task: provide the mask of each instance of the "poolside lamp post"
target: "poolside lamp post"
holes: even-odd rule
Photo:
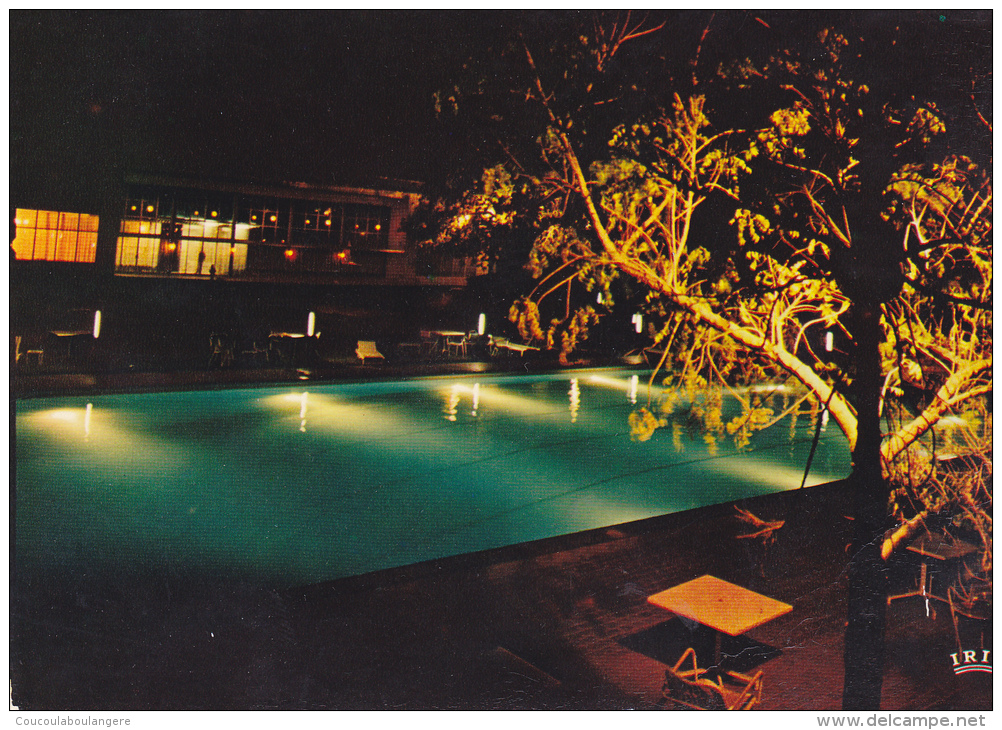
[[[315,313],[311,310],[308,315],[307,328],[306,333],[307,337],[313,337],[315,332]]]
[[[486,326],[486,317],[485,313],[480,313],[478,319],[477,328],[477,332],[479,336],[483,336],[485,334]]]
[[[93,326],[93,338],[96,339],[99,337],[101,325],[101,310],[96,310],[94,315]]]
[[[825,348],[826,352],[833,352],[833,332],[829,330],[825,334]]]
[[[643,325],[643,321],[642,314],[638,313],[635,313],[632,318],[632,322],[634,326],[635,330],[638,334],[642,332]]]

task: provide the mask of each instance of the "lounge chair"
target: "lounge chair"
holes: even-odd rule
[[[492,338],[489,341],[491,349],[491,355],[497,355],[503,350],[509,353],[515,352],[523,357],[527,351],[539,351],[540,347],[513,343],[504,338]]]
[[[355,352],[364,365],[366,358],[374,358],[385,359],[385,357],[377,350],[375,341],[363,341],[359,340]]]
[[[711,674],[708,670],[699,668],[694,649],[690,647],[683,654],[675,665],[666,671],[662,690],[663,700],[693,709],[708,710],[750,710],[761,702],[763,675],[761,671],[753,675],[716,670]],[[681,668],[691,658],[691,668]]]

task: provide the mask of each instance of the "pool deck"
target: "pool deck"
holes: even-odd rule
[[[122,576],[59,575],[42,578],[17,574],[11,584],[11,673],[14,703],[28,710],[265,709],[383,710],[388,709],[657,709],[666,663],[662,642],[679,622],[646,601],[647,596],[708,573],[792,605],[793,611],[750,632],[751,637],[782,652],[759,667],[765,674],[762,710],[838,710],[841,701],[846,559],[850,522],[842,512],[848,500],[843,482],[741,501],[740,505],[766,520],[786,520],[773,545],[739,537],[745,527],[728,504],[290,590],[277,590],[220,579],[193,580],[153,572]],[[959,636],[964,648],[992,648],[992,622],[961,619],[956,631],[946,608],[927,617],[922,598],[897,601],[889,608],[882,710],[992,709],[991,674],[953,674],[949,664]],[[518,360],[504,363],[338,364],[307,371],[260,369],[130,373],[42,373],[11,378],[14,397],[231,387],[491,372],[535,372],[553,368]],[[913,581],[917,565],[900,564],[891,569],[901,588]]]
[[[15,704],[27,709],[188,709],[469,710],[516,709],[655,710],[666,665],[659,658],[657,636],[670,628],[668,613],[647,603],[646,596],[708,573],[793,605],[792,612],[750,632],[753,639],[783,651],[760,666],[765,676],[762,710],[837,710],[841,702],[847,530],[845,484],[838,483],[742,501],[741,505],[763,518],[786,520],[772,547],[738,537],[743,531],[732,505],[723,505],[290,590],[276,590],[217,580],[195,583],[162,575],[98,577],[64,576],[43,582],[21,575],[12,596],[12,674]],[[927,618],[921,598],[896,601],[889,610],[882,710],[992,709],[991,674],[952,675],[949,654],[958,650],[948,610]],[[992,622],[962,620],[958,627],[964,646],[992,647]]]
[[[309,368],[248,368],[198,369],[182,371],[99,371],[11,373],[11,393],[15,398],[101,393],[186,390],[314,383],[330,383],[401,379],[405,378],[486,373],[505,373],[554,372],[565,370],[548,361],[510,358],[496,361],[442,361],[407,363],[392,363],[324,362]],[[582,362],[581,367],[630,367],[617,360]]]

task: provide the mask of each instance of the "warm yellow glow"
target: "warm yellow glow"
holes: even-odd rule
[[[375,230],[378,231],[382,230],[381,229],[381,225],[377,223],[375,226]]]
[[[480,389],[480,383],[475,383],[473,387],[473,401],[471,415],[476,418],[479,405]]]
[[[494,386],[477,388],[478,411],[480,403],[496,407],[509,413],[538,416],[555,412],[560,406],[549,401],[529,398],[512,394]],[[447,396],[451,392],[467,393],[473,395],[473,387],[460,383],[456,383],[450,387],[449,391],[442,393]]]
[[[218,215],[217,211],[213,211],[209,214],[214,218]]]
[[[308,315],[307,328],[306,333],[308,337],[313,337],[315,333],[315,321],[316,319],[314,311],[310,311]]]
[[[633,316],[632,320],[635,330],[638,334],[642,332],[643,322],[643,318],[641,314],[635,313]]]
[[[803,479],[803,468],[787,466],[752,456],[732,456],[703,461],[703,466],[706,470],[733,477],[748,483],[756,483],[763,486],[788,490],[799,488]],[[836,475],[812,470],[807,479],[805,486],[813,486],[834,481],[840,477]]]
[[[310,220],[308,219],[305,220],[305,225],[310,225]]]
[[[828,353],[833,351],[833,332],[827,331],[825,337],[825,349]]]
[[[363,440],[384,439],[390,434],[403,434],[411,430],[421,430],[425,425],[367,404],[355,402],[343,402],[329,395],[313,393],[309,395],[308,405],[310,429],[315,432],[319,430],[337,433]],[[286,418],[295,418],[297,422],[302,420],[298,413],[302,410],[303,392],[291,392],[265,397],[262,402],[269,409],[281,414]]]
[[[275,222],[277,221],[277,217],[275,215],[271,215],[269,219],[271,222]]]
[[[581,401],[580,394],[579,382],[577,378],[573,378],[570,382],[570,389],[568,393],[570,397],[570,403],[569,407],[571,414],[571,424],[576,423]]]
[[[478,335],[482,336],[485,334],[486,324],[486,317],[485,313],[481,313],[478,318],[477,331]]]
[[[34,260],[80,262],[94,262],[99,220],[98,216],[62,211],[51,211],[15,208],[12,220],[15,224],[14,237],[10,245],[17,260]]]
[[[306,424],[307,404],[308,393],[304,391],[301,396],[300,405],[300,432],[305,433],[306,429]]]
[[[631,386],[631,380],[626,380],[597,375],[590,375],[587,380],[591,384],[613,389],[622,390],[629,393]]]
[[[136,211],[137,210],[137,206],[133,205],[132,204],[131,209],[132,211]],[[197,216],[197,213],[196,214]]]
[[[453,386],[447,395],[446,408],[445,406],[446,419],[452,422],[457,421],[458,406],[460,399],[460,393],[465,387],[458,384]]]
[[[257,220],[257,216],[256,215],[252,215],[251,218],[252,221],[256,221]]]
[[[101,310],[96,310],[94,315],[93,328],[93,336],[96,340],[99,337],[101,328]]]
[[[639,384],[639,376],[635,374],[631,376],[629,381],[628,398],[631,404],[636,404]]]
[[[295,259],[296,255],[295,249],[286,249],[284,253],[286,258],[291,261]]]
[[[130,473],[135,467],[152,476],[166,468],[180,468],[190,462],[191,455],[188,449],[161,437],[148,435],[128,422],[117,420],[113,411],[101,410],[88,403],[86,407],[39,411],[27,415],[24,419],[25,428],[49,439],[66,442],[82,440],[102,450],[102,458],[109,464],[115,463],[121,474]]]
[[[331,221],[330,219],[326,219],[325,224],[327,227],[331,226]]]
[[[154,206],[152,205],[148,205],[146,209],[146,211],[152,213],[154,210]]]

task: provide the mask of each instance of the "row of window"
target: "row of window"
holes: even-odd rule
[[[343,273],[371,276],[386,276],[390,210],[387,206],[283,200],[267,201],[201,193],[192,196],[147,194],[130,197],[119,225],[115,263],[117,272],[222,276],[241,276],[248,272]],[[94,263],[97,254],[99,216],[81,213],[16,208],[15,219],[16,232],[12,247],[18,260],[58,261]],[[449,259],[432,266],[436,274],[457,273],[464,263]]]
[[[203,193],[146,193],[129,198],[125,205],[122,233],[153,233],[155,228],[165,222],[179,223],[182,228],[181,237],[237,241],[251,241],[278,245],[321,246],[343,249],[352,247],[379,250],[388,248],[390,209],[385,206],[340,203],[334,204],[295,200],[245,198],[217,196],[213,198]],[[137,223],[141,229],[145,223],[149,230],[136,230]]]
[[[123,272],[156,272],[211,276],[238,275],[243,273],[247,266],[248,245],[244,244],[231,245],[227,242],[200,241],[162,242],[157,238],[130,236],[121,236],[118,240],[116,262],[116,269]]]

